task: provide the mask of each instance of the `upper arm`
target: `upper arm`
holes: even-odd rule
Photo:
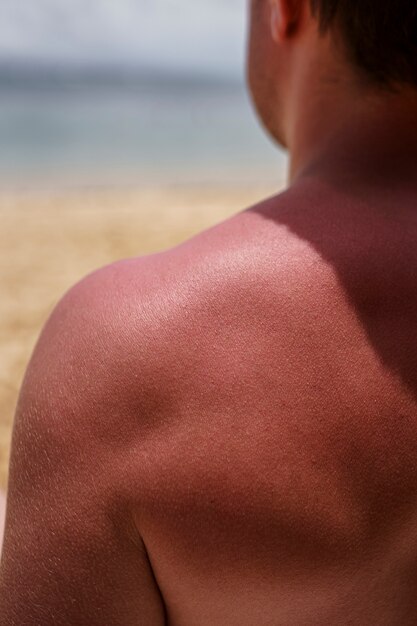
[[[123,441],[128,446],[132,428],[128,423],[128,402],[120,401],[120,390],[124,380],[118,360],[123,349],[114,341],[110,312],[97,305],[93,292],[100,296],[101,289],[94,281],[75,288],[60,304],[47,323],[30,362],[20,396],[14,426],[10,469],[6,531],[0,570],[0,623],[6,626],[42,625],[135,626],[158,626],[164,624],[164,607],[150,564],[145,545],[134,524],[129,499],[120,487],[120,476],[116,470]]]

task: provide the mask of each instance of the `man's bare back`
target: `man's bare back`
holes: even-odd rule
[[[393,210],[397,198],[384,195],[384,209],[340,195],[323,183],[307,183],[240,214],[168,252],[115,264],[88,278],[69,294],[70,308],[62,306],[50,323],[32,368],[38,369],[42,358],[52,359],[48,393],[50,416],[40,415],[36,406],[30,409],[39,446],[29,467],[37,479],[35,486],[51,498],[49,519],[51,533],[62,515],[69,515],[62,538],[72,549],[59,551],[41,536],[35,509],[31,522],[17,521],[6,546],[3,576],[13,566],[14,541],[26,541],[28,558],[21,566],[27,581],[17,587],[29,621],[13,621],[5,603],[6,624],[35,624],[41,613],[29,601],[37,578],[54,602],[43,567],[53,575],[59,553],[59,572],[73,573],[66,586],[83,585],[51,624],[156,624],[214,626],[318,626],[323,624],[407,626],[415,624],[417,481],[416,330],[417,218],[413,210],[417,190]],[[109,539],[107,525],[99,523],[92,534],[82,512],[97,505],[92,494],[97,493],[118,533],[114,545],[103,547]],[[61,399],[53,386],[66,372],[80,394],[80,380],[89,390],[88,412],[76,397],[69,405],[64,385]],[[23,497],[33,497],[32,489],[19,487],[19,458],[13,472],[11,513],[18,521]],[[118,589],[106,586],[112,578],[88,543],[98,546],[117,575]],[[66,331],[71,310],[79,311],[72,348]],[[62,489],[62,501],[47,490],[55,471]],[[64,364],[59,361],[60,341],[70,344]],[[143,579],[137,572],[143,551],[146,555]],[[59,418],[53,444],[45,438]],[[17,424],[17,436],[23,449],[25,436]],[[89,357],[85,356],[86,327],[89,335]],[[72,478],[59,469],[69,463]],[[102,346],[114,353],[107,362]],[[88,613],[86,593],[95,612]]]
[[[417,216],[406,207],[390,211],[388,198],[384,218],[364,202],[352,207],[350,198],[338,197],[319,185],[311,185],[254,208],[177,251],[182,288],[197,290],[196,306],[175,317],[173,340],[181,374],[174,383],[178,397],[147,456],[153,459],[145,490],[146,512],[138,510],[137,518],[167,610],[173,626],[248,625],[318,626],[322,624],[408,626],[416,623],[417,509],[417,402],[416,334]],[[213,265],[201,278],[199,261]],[[184,257],[194,260],[184,276],[182,266]],[[414,208],[417,188],[408,205]]]

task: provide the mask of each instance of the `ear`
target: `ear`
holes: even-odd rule
[[[301,11],[301,0],[269,0],[270,8],[270,18],[271,34],[275,42],[279,43],[286,39],[293,34],[297,26]]]

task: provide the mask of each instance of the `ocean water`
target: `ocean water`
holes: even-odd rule
[[[243,85],[195,78],[140,76],[114,77],[76,74],[64,75],[34,74],[27,71],[22,75],[3,71],[0,75],[0,186],[25,187],[37,184],[55,185],[178,184],[223,184],[282,183],[286,176],[286,156],[268,139],[258,123]]]

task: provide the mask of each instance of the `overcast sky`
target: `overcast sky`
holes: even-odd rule
[[[238,74],[243,71],[247,0],[0,0],[0,60],[18,59],[36,61],[83,62],[100,63],[125,62],[144,65],[153,65],[227,74]]]

